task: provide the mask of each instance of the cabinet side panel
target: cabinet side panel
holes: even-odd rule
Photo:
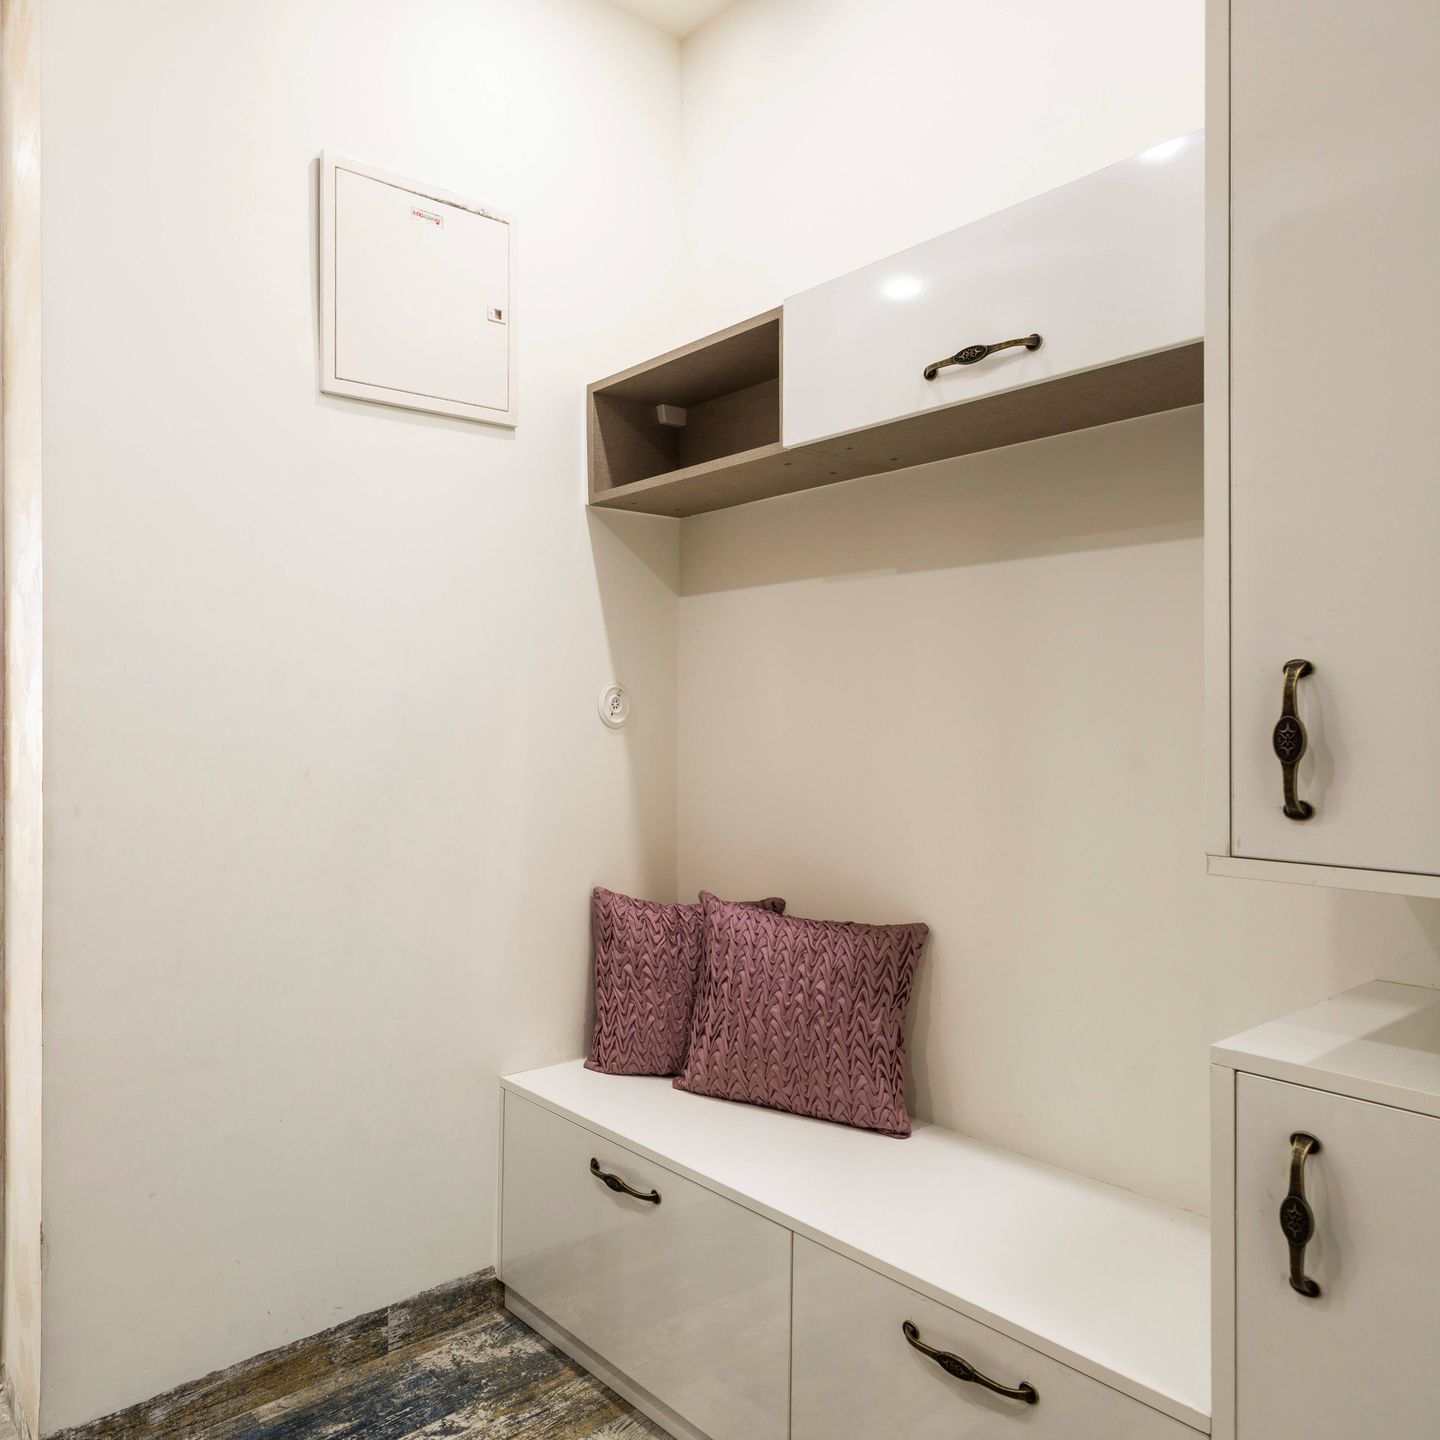
[[[1209,0],[1207,11],[1206,177],[1205,486],[1205,829],[1207,854],[1230,854],[1231,774],[1230,745],[1230,670],[1229,257],[1230,235],[1229,35],[1230,0]]]
[[[1212,1307],[1212,1440],[1235,1440],[1235,1281],[1234,1254],[1235,1183],[1234,1168],[1235,1142],[1235,1072],[1226,1066],[1211,1065]]]

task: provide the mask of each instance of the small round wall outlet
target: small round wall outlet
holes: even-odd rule
[[[600,718],[609,728],[616,729],[623,727],[629,719],[631,707],[629,695],[624,688],[617,684],[612,684],[605,687],[600,694],[598,705]]]

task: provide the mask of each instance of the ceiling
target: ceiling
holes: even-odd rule
[[[679,38],[684,38],[699,28],[729,4],[731,0],[612,0],[622,9]]]

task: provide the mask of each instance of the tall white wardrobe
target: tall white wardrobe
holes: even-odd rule
[[[1207,657],[1208,847],[1211,873],[1440,897],[1440,277],[1440,6],[1433,0],[1210,0],[1207,390]],[[1440,1370],[1431,1357],[1440,1328],[1440,1006],[1433,991],[1375,984],[1216,1048],[1214,1062],[1214,1436],[1219,1440],[1386,1440],[1440,1433]]]

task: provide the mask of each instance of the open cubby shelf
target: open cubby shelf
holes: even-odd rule
[[[812,444],[788,447],[781,444],[783,312],[776,309],[593,385],[588,389],[589,503],[593,506],[683,517],[834,483],[1200,403],[1203,398],[1203,342],[1197,342],[914,415]],[[662,425],[656,414],[660,405],[684,407],[684,426]]]
[[[781,313],[777,309],[589,387],[590,503],[668,514],[694,513],[684,507],[685,486],[697,480],[766,463],[781,455]],[[683,407],[687,415],[681,428],[662,424],[656,414],[659,405]]]

